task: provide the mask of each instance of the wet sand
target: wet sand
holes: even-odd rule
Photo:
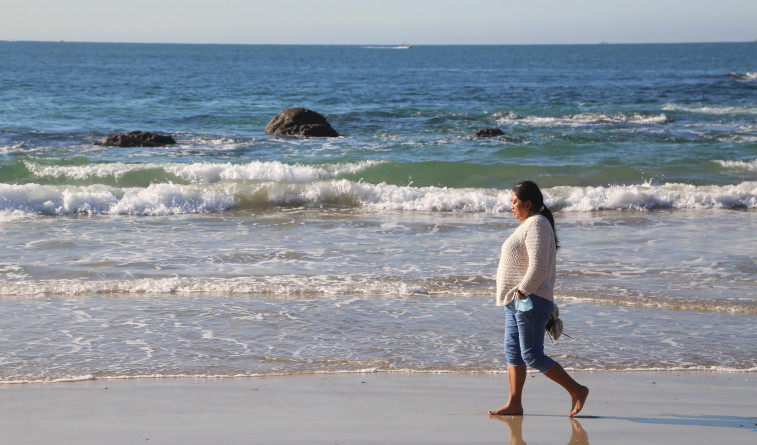
[[[524,394],[525,416],[488,417],[487,411],[503,405],[507,392],[506,375],[432,374],[358,374],[275,376],[266,378],[97,380],[82,382],[0,386],[0,432],[3,444],[136,444],[217,444],[266,443],[289,444],[519,444],[569,444],[705,443],[752,444],[757,440],[757,412],[753,401],[757,399],[757,375],[751,373],[651,372],[584,372],[572,374],[592,390],[584,410],[572,420],[567,416],[571,398],[556,385],[539,374],[529,374]]]

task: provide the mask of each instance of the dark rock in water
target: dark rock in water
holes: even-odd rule
[[[501,130],[497,128],[487,128],[483,129],[475,130],[474,135],[476,137],[494,137],[504,135],[505,133]]]
[[[103,137],[99,141],[94,144],[98,145],[124,147],[156,147],[176,144],[176,142],[170,135],[160,135],[142,131],[135,131],[123,134],[110,134]]]
[[[273,118],[267,125],[265,129],[265,134],[269,135],[292,136],[331,137],[338,137],[339,135],[326,120],[323,116],[314,111],[303,108],[291,108],[283,111]]]

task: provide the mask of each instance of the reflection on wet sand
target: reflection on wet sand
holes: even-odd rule
[[[527,443],[523,438],[523,424],[526,416],[490,416],[490,418],[495,418],[508,426],[510,437],[510,445],[526,445]],[[583,428],[579,421],[574,418],[569,418],[571,425],[571,434],[568,445],[589,445],[588,433]]]

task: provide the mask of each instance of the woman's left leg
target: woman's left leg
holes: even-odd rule
[[[546,322],[553,309],[553,302],[534,295],[530,295],[534,307],[529,311],[516,314],[518,321],[518,328],[520,336],[520,347],[523,358],[529,366],[536,368],[549,378],[559,384],[568,391],[572,398],[572,408],[569,414],[571,417],[580,412],[588,396],[589,389],[577,383],[559,364],[543,353]]]
[[[589,393],[588,387],[583,386],[577,383],[562,367],[559,363],[555,363],[548,371],[544,372],[544,375],[559,384],[568,391],[572,398],[572,409],[569,415],[571,417],[581,411],[584,405]]]
[[[543,373],[552,367],[555,363],[553,359],[544,354],[544,340],[546,331],[545,327],[548,318],[551,313],[554,306],[552,302],[532,294],[530,296],[533,306],[531,310],[523,312],[519,311],[514,312],[514,316],[517,324],[518,338],[520,354],[523,362],[530,367],[534,368]]]

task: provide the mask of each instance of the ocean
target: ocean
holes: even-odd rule
[[[546,344],[547,352],[569,370],[757,372],[757,43],[511,46],[415,46],[410,49],[374,46],[199,45],[0,41],[0,384],[100,379],[225,377],[367,372],[504,373],[504,312],[494,303],[494,278],[501,244],[518,225],[509,209],[510,188],[523,179],[539,183],[554,214],[562,248],[558,251],[556,298],[568,336]],[[289,107],[306,107],[324,115],[341,136],[334,139],[265,136],[267,121]],[[120,148],[95,145],[104,134],[138,130],[173,135],[177,145],[153,148]],[[503,137],[474,138],[475,129],[500,127]]]

